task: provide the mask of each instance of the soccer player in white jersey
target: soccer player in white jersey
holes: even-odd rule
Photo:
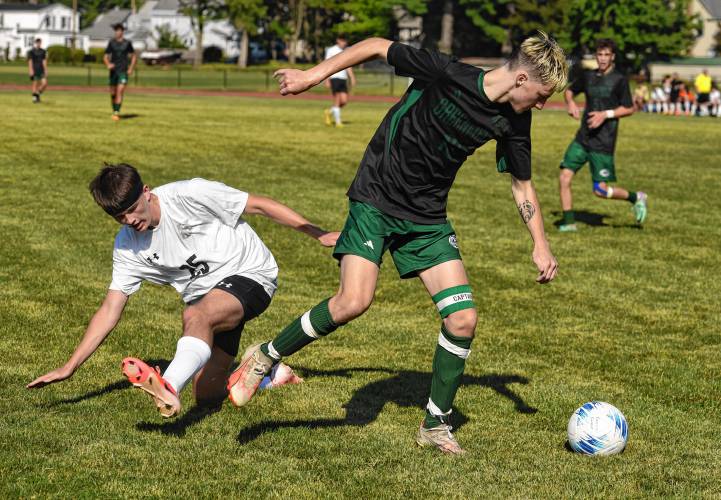
[[[35,379],[26,387],[37,388],[69,378],[95,351],[118,323],[130,295],[137,291],[143,281],[173,286],[181,295],[186,305],[183,311],[183,336],[178,340],[176,354],[163,375],[137,358],[124,358],[122,365],[123,372],[132,384],[150,394],[163,417],[177,416],[181,409],[179,393],[192,378],[194,397],[199,404],[215,402],[225,397],[227,376],[237,352],[244,324],[260,314],[267,308],[276,289],[278,268],[274,257],[243,217],[247,214],[259,214],[311,236],[324,246],[333,247],[339,233],[322,230],[288,207],[269,198],[240,191],[220,183],[198,178],[170,183],[151,190],[142,180],[137,170],[128,164],[106,165],[89,186],[96,202],[123,226],[115,238],[112,281],[104,301],[91,320],[82,339],[70,358],[63,366]],[[273,386],[300,381],[286,365],[273,375]]]
[[[342,127],[343,123],[341,117],[341,108],[345,106],[348,101],[349,89],[348,84],[350,79],[350,86],[353,87],[357,84],[352,68],[349,67],[331,75],[325,82],[326,86],[331,89],[333,101],[333,106],[325,111],[325,119],[326,125],[330,126],[334,124],[337,127]],[[325,59],[329,59],[342,52],[347,47],[348,43],[345,35],[339,34],[336,39],[336,45],[327,48],[325,54]]]

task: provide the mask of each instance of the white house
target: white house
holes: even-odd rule
[[[698,15],[702,23],[702,28],[699,35],[690,51],[689,55],[693,57],[712,57],[716,55],[715,46],[716,45],[715,38],[719,31],[719,23],[721,23],[721,0],[693,0],[689,5],[690,13]]]
[[[73,22],[73,10],[61,4],[22,4],[0,3],[0,57],[12,59],[25,57],[28,50],[32,48],[35,38],[41,38],[44,49],[53,45],[72,46],[73,28],[77,34],[79,27],[80,17],[77,13]],[[75,37],[75,47],[87,51],[87,38],[79,35]]]
[[[179,0],[146,0],[140,10],[134,14],[126,9],[115,9],[102,14],[95,21],[92,26],[81,33],[88,36],[90,47],[105,47],[108,41],[113,35],[112,24],[121,23],[126,27],[125,37],[132,41],[135,51],[158,49],[158,28],[165,28],[174,33],[183,41],[188,49],[196,49],[196,39],[190,17],[181,12],[181,6]],[[234,56],[238,54],[236,31],[232,25],[226,20],[215,20],[206,22],[203,32],[203,47],[217,46],[228,56]]]

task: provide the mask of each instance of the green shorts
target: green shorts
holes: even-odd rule
[[[350,200],[349,214],[342,232],[336,244],[333,255],[338,259],[347,254],[359,256],[373,262],[380,267],[384,252],[389,249],[395,265],[401,278],[411,278],[416,276],[418,272],[448,261],[461,259],[455,232],[449,222],[441,224],[420,224],[388,215],[366,203]]]
[[[121,84],[125,85],[128,81],[128,74],[125,72],[117,72],[112,69],[109,73],[109,85],[115,86]]]
[[[44,73],[35,73],[31,78],[31,80],[36,81],[41,81],[45,79],[46,78]]]
[[[581,169],[587,161],[590,166],[592,178],[594,182],[616,182],[614,158],[611,154],[590,151],[575,140],[569,146],[561,163],[560,168],[564,169],[569,169],[576,172]]]

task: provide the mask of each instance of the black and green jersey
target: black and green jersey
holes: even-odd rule
[[[115,39],[111,39],[106,48],[105,53],[110,55],[110,62],[115,65],[113,70],[117,73],[127,73],[129,64],[128,57],[130,54],[134,53],[134,49],[130,41],[124,39],[119,42]]]
[[[602,74],[595,70],[585,71],[571,84],[570,89],[574,94],[585,93],[586,97],[586,104],[580,127],[576,136],[576,141],[589,150],[609,154],[614,153],[619,123],[619,119],[608,119],[597,129],[588,129],[587,120],[589,111],[601,111],[614,109],[620,106],[632,107],[632,99],[627,78],[615,68],[606,74]]]
[[[35,47],[27,52],[27,56],[28,60],[31,60],[34,74],[36,75],[45,73],[44,64],[43,64],[46,58],[46,50],[39,48]]]
[[[392,216],[421,224],[439,224],[445,222],[448,193],[459,169],[469,155],[491,139],[497,140],[497,168],[522,180],[531,179],[530,144],[531,111],[516,114],[509,104],[497,104],[490,101],[483,90],[484,71],[435,51],[420,50],[395,42],[389,48],[387,59],[399,76],[413,77],[414,81],[398,104],[392,107],[370,141],[348,194],[351,199],[367,203]]]

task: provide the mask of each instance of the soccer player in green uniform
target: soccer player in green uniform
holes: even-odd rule
[[[446,216],[447,196],[459,168],[476,149],[490,140],[497,140],[497,170],[509,173],[513,198],[534,242],[532,257],[538,271],[537,282],[546,284],[556,276],[557,263],[545,237],[541,212],[531,178],[531,108],[541,109],[553,93],[565,87],[567,67],[562,49],[543,33],[524,41],[504,66],[488,72],[435,51],[420,50],[379,38],[367,39],[306,71],[284,69],[276,72],[282,95],[302,93],[340,70],[379,57],[395,67],[396,74],[415,79],[401,100],[391,108],[371,140],[348,193],[350,200],[349,216],[333,253],[340,262],[340,291],[301,315],[271,341],[252,348],[229,380],[229,396],[237,407],[250,401],[264,375],[276,363],[364,313],[372,302],[383,254],[389,249],[401,278],[419,277],[435,304],[442,319],[433,365],[432,385],[425,416],[415,440],[419,445],[435,447],[446,453],[463,453],[448,424],[455,394],[461,382],[477,320],[471,289],[461,258],[456,234]]]
[[[643,192],[632,192],[618,186],[611,187],[609,183],[616,181],[614,154],[620,118],[632,115],[634,111],[627,78],[615,68],[615,44],[610,38],[597,41],[596,52],[597,70],[584,71],[565,92],[568,114],[575,119],[579,119],[580,111],[574,100],[575,96],[583,92],[586,96],[586,104],[580,126],[576,136],[567,149],[560,166],[561,170],[559,180],[560,196],[564,219],[558,229],[563,232],[576,231],[575,217],[572,207],[572,196],[571,185],[574,175],[587,161],[590,165],[593,187],[593,193],[600,198],[626,200],[632,204],[636,222],[642,225],[647,215],[647,195]]]
[[[29,76],[32,83],[32,93],[33,103],[40,103],[40,96],[47,87],[47,53],[42,47],[42,40],[38,37],[35,41],[35,45],[27,54]]]
[[[122,24],[117,24],[113,26],[115,31],[115,35],[114,39],[110,40],[106,48],[103,60],[105,65],[109,70],[109,88],[111,96],[111,101],[113,110],[112,119],[116,121],[120,120],[120,111],[123,99],[123,95],[128,81],[128,77],[133,73],[137,61],[137,57],[131,42],[128,40],[124,39],[124,28]],[[128,58],[130,55],[130,62],[128,65]]]

